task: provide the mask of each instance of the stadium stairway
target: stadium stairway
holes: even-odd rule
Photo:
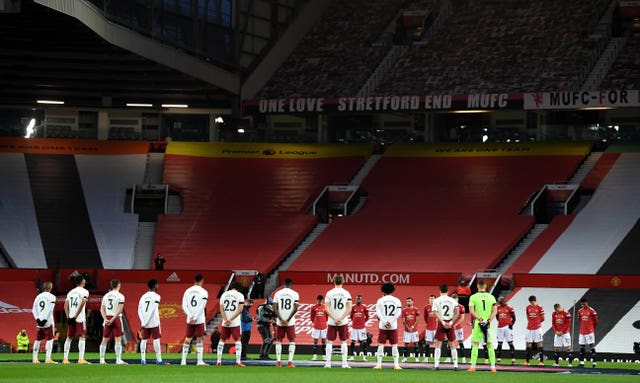
[[[26,161],[34,204],[44,251],[48,267],[55,268],[101,268],[103,265],[90,219],[75,158],[71,155],[25,154]]]

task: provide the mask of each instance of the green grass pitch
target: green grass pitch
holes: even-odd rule
[[[369,368],[354,368],[347,370],[335,367],[329,370],[317,367],[279,368],[272,366],[250,366],[239,368],[232,365],[203,367],[194,365],[180,366],[177,354],[165,355],[165,359],[174,363],[168,366],[144,365],[137,364],[138,354],[126,354],[125,359],[131,361],[131,365],[121,366],[112,364],[106,365],[47,365],[43,364],[35,365],[30,364],[30,354],[0,354],[0,382],[70,382],[86,383],[97,382],[132,383],[190,382],[211,381],[249,383],[280,383],[284,381],[307,383],[345,382],[354,383],[412,383],[416,382],[427,383],[467,383],[471,380],[480,383],[484,382],[499,383],[503,382],[534,383],[578,382],[582,383],[599,382],[638,382],[640,374],[640,364],[598,363],[599,368],[615,368],[636,371],[637,375],[595,374],[571,374],[524,372],[500,372],[493,374],[487,371],[479,371],[472,374],[465,371],[466,366],[462,365],[460,371],[430,371],[431,363],[423,369],[405,369],[401,371],[395,371],[388,367],[379,372]],[[205,354],[205,360],[215,362],[215,354]],[[89,352],[86,357],[90,360],[96,360],[99,355]],[[107,360],[113,364],[113,354],[107,354]],[[78,355],[71,353],[70,358],[74,362]],[[153,361],[153,353],[149,353],[147,361]],[[295,359],[309,359],[306,355],[302,355]],[[56,354],[54,360],[60,360],[60,354]],[[358,362],[351,362],[352,366],[357,366]],[[225,355],[225,359],[230,359],[229,355]],[[194,362],[190,355],[190,362]]]

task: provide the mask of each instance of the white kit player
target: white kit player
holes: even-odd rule
[[[170,364],[162,360],[161,351],[161,333],[159,313],[159,305],[162,297],[157,293],[158,283],[157,279],[150,279],[147,283],[149,291],[142,295],[139,301],[138,310],[138,316],[141,323],[140,340],[141,365],[146,364],[146,352],[148,340],[151,337],[153,341],[153,347],[156,354],[156,365],[163,365]]]
[[[299,295],[296,291],[292,289],[292,280],[288,278],[284,280],[284,288],[277,291],[274,295],[274,309],[276,316],[276,339],[275,348],[277,361],[276,366],[281,368],[282,341],[286,335],[289,342],[288,349],[288,360],[287,367],[291,368],[295,367],[293,363],[293,357],[295,353],[295,315],[299,306]]]
[[[341,344],[342,368],[350,368],[347,362],[348,350],[347,340],[349,339],[348,319],[352,309],[352,298],[350,293],[342,287],[343,281],[342,275],[336,275],[334,278],[334,288],[328,291],[325,295],[325,306],[328,317],[327,342],[326,351],[326,359],[325,368],[331,368],[331,359],[333,348],[333,343],[338,336],[340,338]]]
[[[217,366],[222,366],[222,357],[225,341],[232,337],[235,342],[236,355],[236,361],[235,366],[244,368],[245,364],[241,362],[242,349],[241,336],[241,314],[244,308],[245,296],[240,292],[242,285],[238,282],[234,282],[230,284],[230,289],[222,294],[220,298],[220,311],[223,320],[220,326],[220,339],[217,348]]]
[[[67,293],[67,296],[64,304],[64,308],[67,319],[68,326],[67,331],[67,337],[64,344],[64,355],[62,363],[67,364],[71,363],[68,360],[72,339],[77,336],[79,338],[78,343],[79,357],[78,364],[90,364],[84,359],[86,343],[86,315],[85,308],[88,301],[89,293],[84,287],[86,282],[81,275],[75,275],[74,280],[76,287]]]
[[[56,301],[56,297],[51,293],[52,289],[52,282],[44,282],[42,286],[44,291],[35,298],[33,305],[32,312],[37,325],[37,332],[36,339],[33,345],[33,363],[36,364],[40,363],[38,359],[38,354],[42,340],[46,340],[45,347],[46,354],[45,359],[45,364],[56,364],[51,358],[53,345],[54,331],[54,308]]]
[[[445,283],[439,286],[440,296],[433,301],[432,309],[438,320],[435,338],[434,363],[434,370],[438,370],[440,361],[442,342],[446,339],[451,352],[451,356],[453,361],[454,370],[458,370],[458,357],[457,353],[458,343],[455,333],[454,325],[459,315],[458,302],[452,298],[448,296],[448,287]]]
[[[100,364],[106,364],[105,355],[108,342],[113,338],[115,341],[114,346],[116,358],[116,364],[123,365],[128,363],[121,359],[122,353],[122,337],[123,333],[122,312],[124,308],[125,297],[120,292],[121,282],[117,279],[112,279],[110,283],[111,290],[103,296],[100,310],[103,320],[103,336],[102,341],[99,347],[100,360]]]
[[[394,370],[402,370],[399,365],[398,336],[398,328],[397,323],[402,313],[402,305],[400,300],[392,295],[395,290],[394,284],[389,283],[385,283],[380,287],[384,297],[379,298],[376,304],[376,315],[379,321],[378,347],[376,354],[377,363],[374,369],[378,370],[382,369],[382,360],[384,353],[384,348],[387,341],[389,342],[392,348],[392,354],[394,366]]]
[[[186,365],[186,361],[190,346],[191,340],[195,337],[197,341],[196,345],[197,355],[197,366],[207,366],[208,364],[203,361],[205,328],[205,311],[208,298],[208,291],[202,287],[204,282],[204,278],[202,274],[196,274],[194,278],[194,285],[188,288],[183,294],[182,307],[186,317],[187,326],[182,351],[181,365]]]

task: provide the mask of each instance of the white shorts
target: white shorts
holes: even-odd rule
[[[418,342],[419,340],[419,336],[417,331],[411,332],[405,331],[403,335],[403,339],[404,343],[411,343],[413,342],[414,344]]]
[[[542,342],[542,333],[540,329],[535,329],[537,330],[526,330],[525,337],[525,342],[528,343],[538,343]]]
[[[557,348],[566,348],[571,347],[571,337],[569,333],[566,333],[562,335],[554,335],[554,347]]]
[[[583,345],[588,345],[595,344],[595,334],[593,333],[589,333],[591,334],[580,334],[578,344],[582,346]]]
[[[425,330],[425,341],[429,343],[434,343],[435,335],[436,331],[434,330]]]
[[[320,330],[316,329],[312,329],[312,338],[315,339],[326,339],[327,331],[327,329]]]
[[[464,341],[464,329],[462,328],[458,329],[454,329],[455,335],[456,340],[460,342]]]
[[[352,327],[351,332],[351,340],[362,341],[368,340],[367,339],[367,332],[366,328],[364,329],[353,329]]]
[[[497,340],[497,342],[513,342],[514,339],[513,334],[513,330],[508,327],[509,326],[503,326],[505,327],[501,327],[497,328],[496,336]]]

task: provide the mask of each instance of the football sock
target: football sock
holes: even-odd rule
[[[409,355],[409,344],[407,343],[405,343],[403,350],[403,357],[408,357]]]
[[[348,350],[348,346],[346,341],[342,341],[341,344],[342,362],[344,364],[348,363],[347,362]]]
[[[293,361],[293,358],[295,354],[295,350],[296,346],[295,343],[291,342],[290,342],[288,346],[288,361],[291,362]]]
[[[217,347],[217,362],[221,362],[224,348],[224,341],[220,340]]]
[[[511,352],[511,358],[514,359],[515,359],[515,348],[513,342],[508,342],[509,347]]]
[[[33,344],[32,356],[32,360],[34,360],[34,361],[38,359],[38,354],[41,342],[39,340],[35,340]]]
[[[141,361],[146,361],[146,355],[147,339],[142,339],[140,342],[140,355]]]
[[[154,350],[156,354],[156,360],[158,361],[162,361],[161,350],[161,346],[160,339],[153,339],[153,344]]]
[[[381,365],[384,352],[384,345],[380,344],[379,344],[377,349],[376,356],[376,360],[378,365]]]
[[[116,359],[117,362],[121,361],[122,349],[122,343],[117,341],[114,347]]]
[[[526,362],[529,362],[531,357],[531,346],[527,346],[526,349],[526,359],[525,357]]]
[[[459,350],[460,356],[464,358],[466,353],[465,351],[465,347],[463,341],[460,341],[459,344]]]
[[[497,345],[496,354],[498,358],[501,358],[502,352],[502,350],[503,342],[498,342]]]
[[[71,344],[71,338],[69,337],[67,337],[64,344],[64,359],[67,360],[69,355]]]
[[[438,368],[440,360],[441,354],[441,347],[436,347],[434,351],[434,367],[437,368]]]
[[[197,362],[198,363],[203,363],[203,359],[204,345],[201,340],[196,344]],[[242,347],[236,347],[236,359],[239,359],[241,348]],[[237,344],[239,343],[238,341]]]
[[[478,354],[478,350],[479,346],[477,344],[473,344],[472,346],[471,353],[471,367],[475,367],[477,362]]]
[[[586,357],[585,355],[586,351],[586,350],[585,346],[581,346],[580,349],[580,358],[581,362],[584,362]]]
[[[279,342],[277,342],[275,345],[276,360],[279,362],[280,360],[281,362],[282,344]]]
[[[451,351],[451,357],[453,362],[454,368],[457,368],[458,366],[458,352],[457,348],[452,348]]]
[[[590,352],[591,350],[591,358],[592,362],[595,362],[596,360],[596,351],[594,347],[594,345],[589,346],[591,347]]]
[[[492,345],[489,347],[488,348],[488,357],[490,362],[490,366],[495,367],[496,361],[495,351]]]
[[[51,356],[53,348],[53,339],[49,340],[48,340],[45,345],[46,356],[45,360],[51,360]]]
[[[84,360],[86,342],[86,338],[82,337],[79,340],[78,346],[79,352],[79,360]]]
[[[187,343],[185,342],[183,345],[182,352],[182,356],[181,363],[184,364],[186,363],[187,356],[189,351],[190,343],[191,342]]]
[[[352,340],[350,344],[350,350],[351,350],[350,354],[354,355],[356,354],[355,349],[356,341],[354,340]]]
[[[560,355],[558,350],[554,351],[554,356],[555,364],[559,364],[559,361]]]
[[[104,360],[105,358],[106,351],[107,345],[103,343],[101,343],[99,347],[99,354],[100,360]]]
[[[242,351],[242,344],[241,340],[237,340],[235,343],[236,351],[235,355],[236,357],[236,363],[239,364],[241,363]],[[202,351],[204,348],[203,343],[202,346]],[[202,357],[202,353],[200,353],[200,358]]]
[[[399,353],[398,346],[396,345],[392,345],[392,353],[393,361],[394,365],[398,365],[399,361]]]
[[[544,362],[544,350],[543,346],[539,346],[538,348],[540,357],[540,362]]]
[[[332,341],[328,341],[325,350],[326,361],[328,362],[331,361],[331,357],[333,349],[333,345]]]
[[[317,355],[317,340],[314,340],[313,349],[313,355]]]

